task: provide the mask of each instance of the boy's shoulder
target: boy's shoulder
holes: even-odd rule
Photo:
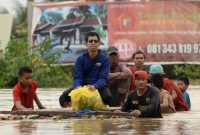
[[[183,95],[189,95],[189,94],[186,90],[185,92],[184,90]]]
[[[17,91],[22,89],[22,88],[19,82],[13,87],[13,91]],[[38,87],[37,82],[38,81],[33,80],[32,79],[31,84],[32,89],[37,89],[37,85]]]
[[[15,84],[14,88],[13,86],[13,91],[20,90],[21,88],[19,81],[17,84]]]
[[[38,87],[37,82],[38,81],[32,80],[31,84],[32,82],[31,86],[32,84],[33,89],[37,89],[37,85]]]

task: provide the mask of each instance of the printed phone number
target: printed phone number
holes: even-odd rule
[[[178,44],[174,43],[171,43],[167,44],[148,44],[147,47],[147,53],[151,54],[158,53],[187,53],[185,54],[194,53],[200,53],[200,43],[190,44],[192,43],[182,43],[184,44],[180,43]]]

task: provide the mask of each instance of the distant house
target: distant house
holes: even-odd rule
[[[57,35],[57,31],[55,31],[55,27],[57,26],[49,23],[41,23],[37,25],[33,35],[34,42],[36,45],[39,44],[43,43],[44,40],[46,36],[50,36],[52,39],[52,40],[56,39]]]
[[[50,36],[52,40],[52,44],[53,46],[58,45],[64,45],[69,47],[69,45],[79,45],[84,44],[84,38],[86,33],[90,31],[94,31],[95,29],[96,28],[92,26],[99,25],[101,25],[103,29],[103,30],[107,35],[107,19],[105,18],[87,18],[83,16],[82,17],[74,18],[69,18],[65,20],[58,24],[47,24],[41,23],[37,25],[33,35],[34,42],[37,46],[37,44],[41,44],[44,40],[46,36]]]

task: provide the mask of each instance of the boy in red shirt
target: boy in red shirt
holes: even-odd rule
[[[12,109],[12,111],[19,110],[33,110],[34,108],[33,100],[35,101],[39,109],[45,109],[45,108],[40,102],[38,98],[36,93],[37,85],[36,81],[32,80],[32,70],[28,67],[21,67],[19,70],[18,74],[19,76],[19,82],[14,86],[13,91],[13,97],[14,105]]]

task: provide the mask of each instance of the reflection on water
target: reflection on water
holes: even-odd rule
[[[10,120],[6,121],[0,121],[0,134],[4,135],[22,135],[20,134],[27,135],[42,135],[46,134],[50,135],[70,134],[78,134],[93,135],[112,134],[110,135],[124,134],[133,135],[131,134],[146,135],[167,135],[171,134],[176,135],[198,135],[200,132],[200,114],[199,112],[200,108],[199,106],[200,102],[199,97],[200,93],[199,88],[192,88],[188,91],[191,98],[192,106],[192,110],[189,112],[180,112],[173,114],[166,114],[163,119],[148,119],[150,118],[136,119],[137,118],[129,119],[117,118],[99,120],[101,119],[70,119],[58,120],[56,121],[52,119],[30,120],[20,120],[14,121]],[[46,107],[51,108],[59,108],[58,98],[62,91],[58,90],[52,91],[39,90],[38,93],[39,97]],[[10,110],[12,104],[11,91],[5,90],[7,91],[1,90],[0,93],[0,110]]]
[[[21,133],[26,134],[24,133],[31,135],[33,131],[36,131],[37,129],[37,124],[36,126],[35,122],[31,121],[19,121],[19,123],[17,124],[15,124],[14,129],[16,129],[16,131],[14,132]]]
[[[65,134],[80,134],[91,135],[95,134],[99,135],[106,134],[128,134],[149,135],[149,134],[156,135],[164,134],[168,135],[169,133],[175,135],[187,135],[191,134],[195,135],[199,134],[200,130],[199,128],[200,124],[199,125],[199,120],[193,121],[188,121],[187,123],[187,119],[179,120],[171,120],[163,119],[165,120],[159,119],[116,119],[94,120],[85,120],[69,119],[67,120],[61,120],[57,121],[49,120],[37,120],[29,121],[25,120],[17,121],[0,121],[0,128],[1,134],[12,135],[19,135],[23,134],[34,135],[45,135],[43,134],[53,135],[58,134],[56,135]]]

